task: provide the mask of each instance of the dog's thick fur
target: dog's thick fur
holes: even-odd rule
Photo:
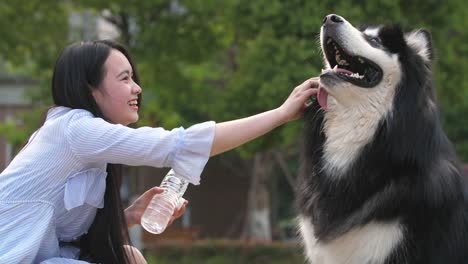
[[[306,112],[305,121],[305,142],[297,194],[297,203],[299,210],[299,225],[307,257],[310,263],[317,264],[454,264],[468,263],[468,227],[467,182],[453,148],[441,127],[433,86],[431,67],[433,56],[430,34],[423,29],[404,34],[398,26],[375,26],[356,29],[342,17],[330,15],[325,18],[321,31],[321,43],[327,69],[320,76],[321,87],[318,98]],[[364,58],[365,62],[357,74],[349,76],[357,71],[350,64],[359,64],[357,58]],[[343,59],[338,69],[331,69]],[[341,56],[335,57],[337,49]]]

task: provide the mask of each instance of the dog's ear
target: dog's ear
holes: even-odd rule
[[[434,54],[433,56],[432,40],[430,32],[424,29],[418,29],[420,30],[413,31],[405,34],[405,38],[408,46],[413,49],[416,53],[426,61],[430,62],[433,60]]]
[[[394,53],[399,53],[404,51],[406,46],[404,35],[400,25],[396,24],[392,25],[385,26],[380,29],[379,36],[382,41],[383,45],[391,52]]]

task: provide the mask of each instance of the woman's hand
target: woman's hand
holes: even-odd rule
[[[303,113],[306,107],[307,107],[306,102],[310,96],[317,93],[319,85],[319,78],[315,77],[307,80],[298,86],[293,90],[289,96],[285,101],[278,109],[282,114],[285,122],[286,122],[298,119]]]
[[[136,224],[140,224],[142,215],[152,199],[156,194],[163,193],[164,189],[157,187],[153,187],[144,193],[139,197],[124,211],[126,220],[127,222],[127,226],[130,227]],[[169,222],[169,226],[176,219],[180,217],[184,214],[186,206],[189,202],[185,200],[182,206],[178,209],[176,208],[172,217]]]

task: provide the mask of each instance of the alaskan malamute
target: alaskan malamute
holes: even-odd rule
[[[433,51],[430,34],[424,29],[405,33],[397,26],[374,26],[357,29],[339,15],[327,15],[323,21],[320,38],[326,68],[320,76],[320,86],[317,99],[308,110],[305,117],[305,143],[299,184],[297,189],[300,229],[307,257],[312,264],[455,264],[468,263],[468,228],[467,179],[463,177],[460,164],[456,157],[453,147],[441,127],[437,103],[434,93],[431,66],[433,59]]]

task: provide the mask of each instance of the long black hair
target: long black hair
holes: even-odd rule
[[[132,67],[134,81],[139,85],[139,80],[135,66],[126,48],[116,42],[105,40],[74,43],[64,49],[55,64],[52,83],[52,96],[55,105],[68,107],[76,109],[84,109],[90,112],[96,117],[106,119],[92,95],[92,90],[99,88],[105,74],[104,64],[112,49],[120,51],[128,60]],[[79,242],[81,253],[80,258],[95,262],[124,264],[129,263],[130,256],[128,256],[123,246],[130,243],[127,226],[124,214],[120,193],[121,180],[122,176],[121,169],[122,165],[116,164],[107,164],[106,190],[104,197],[104,207],[98,210],[95,218],[87,234],[82,236]],[[140,106],[141,93],[137,98]]]

